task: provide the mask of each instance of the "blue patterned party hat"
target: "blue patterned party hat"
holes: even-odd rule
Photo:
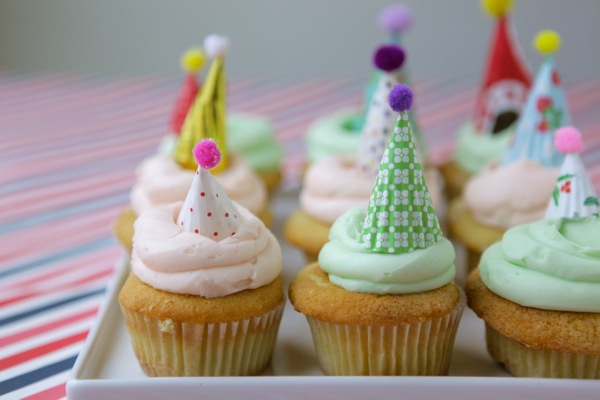
[[[570,115],[564,90],[561,85],[560,76],[555,66],[553,54],[560,46],[560,37],[556,32],[547,30],[539,32],[535,39],[534,44],[538,51],[544,55],[544,59],[528,97],[522,114],[517,124],[514,142],[508,150],[503,161],[503,165],[508,165],[519,159],[525,158],[536,161],[547,167],[559,168],[565,156],[554,147],[554,132],[562,126],[570,125]]]

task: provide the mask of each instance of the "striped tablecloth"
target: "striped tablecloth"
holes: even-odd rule
[[[153,153],[166,130],[168,117],[180,78],[143,77],[122,79],[107,77],[72,75],[41,75],[0,71],[0,397],[19,399],[57,399],[65,396],[65,382],[94,318],[115,264],[123,252],[112,238],[110,226],[117,213],[126,205],[136,166],[143,158]],[[314,117],[348,106],[357,106],[362,96],[362,80],[303,80],[283,79],[233,79],[230,83],[229,110],[262,114],[270,117],[286,150],[285,167],[286,185],[296,184],[303,157],[303,134]],[[418,115],[435,162],[448,154],[456,129],[473,108],[476,82],[470,78],[455,81],[436,79],[420,81],[415,86]],[[600,188],[600,78],[567,81],[567,91],[575,124],[583,131],[587,145],[584,157],[596,186]]]

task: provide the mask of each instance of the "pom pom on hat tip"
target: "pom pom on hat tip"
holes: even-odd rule
[[[393,87],[389,95],[389,105],[394,111],[399,112],[407,111],[411,108],[413,101],[413,93],[411,89],[406,85],[402,84],[398,84]]]
[[[183,70],[189,73],[196,73],[201,69],[205,62],[205,56],[203,50],[199,48],[191,48],[184,53],[181,58],[181,66]]]
[[[545,54],[549,54],[554,53],[560,49],[561,43],[561,37],[556,31],[552,30],[543,30],[538,32],[534,39],[534,46],[540,53]]]
[[[224,36],[216,34],[211,34],[205,38],[204,43],[204,48],[207,54],[210,58],[214,58],[222,56],[226,54],[229,49],[230,44],[228,38]]]
[[[568,154],[573,154],[580,153],[583,149],[583,142],[582,135],[579,130],[574,127],[570,126],[566,126],[560,128],[556,130],[554,138],[555,146],[561,153]]]
[[[513,0],[482,0],[482,6],[486,12],[495,17],[499,18],[509,13],[513,6]]]
[[[221,153],[217,145],[213,140],[209,139],[204,139],[197,143],[193,150],[194,156],[199,166],[203,169],[211,169],[217,166],[221,160]]]
[[[382,30],[392,33],[398,33],[407,31],[412,26],[413,20],[413,15],[409,8],[400,4],[394,4],[386,7],[380,12],[378,19],[378,24]]]
[[[406,57],[405,51],[400,47],[396,45],[385,45],[378,48],[375,52],[373,58],[374,63],[377,68],[384,71],[389,72],[399,69],[403,64]]]

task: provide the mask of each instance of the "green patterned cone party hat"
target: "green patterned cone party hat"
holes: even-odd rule
[[[408,112],[412,104],[413,96],[412,90],[405,85],[395,85],[390,94],[389,102],[392,109],[399,113],[394,132],[391,136],[383,155],[360,236],[360,242],[369,250],[380,253],[408,253],[432,246],[442,238],[440,225],[434,209],[429,191],[424,179],[422,168],[414,141]]]

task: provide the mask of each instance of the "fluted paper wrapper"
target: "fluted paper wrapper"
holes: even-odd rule
[[[122,308],[125,321],[130,334],[133,349],[140,366],[148,376],[234,376],[257,375],[264,371],[270,362],[285,301],[261,316],[245,320],[205,324],[178,322],[153,318]]]
[[[319,363],[324,374],[332,375],[447,375],[451,359],[452,350],[458,326],[466,301],[465,296],[461,289],[459,302],[452,311],[443,316],[419,322],[384,326],[355,325],[330,323],[307,316],[312,333]]]
[[[486,324],[486,336],[488,351],[495,360],[503,364],[507,371],[516,377],[560,378],[577,379],[600,379],[600,355],[590,355],[564,352],[550,349],[540,349],[529,347],[503,335]]]

